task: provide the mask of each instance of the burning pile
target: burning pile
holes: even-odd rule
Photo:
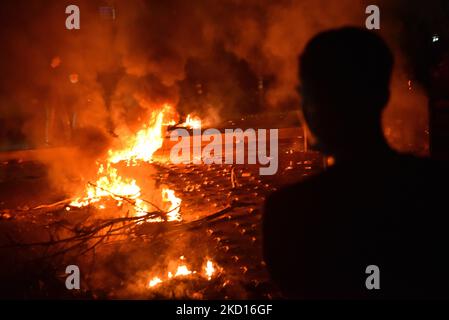
[[[105,199],[111,199],[115,200],[117,206],[121,206],[124,201],[130,202],[134,208],[134,216],[143,216],[149,212],[149,206],[159,207],[141,198],[141,189],[137,184],[136,179],[120,176],[117,169],[113,166],[123,162],[126,166],[138,166],[143,162],[151,163],[153,160],[153,154],[162,147],[163,141],[166,131],[167,126],[175,123],[175,119],[166,119],[168,114],[172,114],[172,106],[165,103],[159,111],[153,111],[149,121],[134,135],[124,139],[122,148],[117,150],[109,150],[107,159],[98,163],[97,179],[95,183],[89,183],[85,192],[85,196],[79,197],[72,201],[67,209],[69,212],[70,206],[79,208],[90,205],[96,206],[99,209],[105,209]],[[174,191],[164,187],[161,191],[162,201],[166,208],[166,221],[181,221],[180,209],[181,199],[176,196]],[[185,122],[180,126],[195,128],[202,125],[200,118],[188,115]],[[165,219],[160,218],[147,220],[147,222],[161,222]]]
[[[160,110],[152,112],[150,119],[135,135],[126,138],[122,141],[123,147],[115,150],[109,150],[106,160],[96,162],[98,166],[96,181],[88,183],[83,197],[79,197],[72,201],[66,208],[67,212],[74,208],[82,208],[90,205],[102,211],[112,201],[118,209],[126,202],[132,205],[133,211],[132,217],[144,217],[139,223],[145,222],[149,223],[162,222],[166,221],[181,222],[182,218],[180,210],[182,200],[176,196],[175,191],[164,187],[159,190],[163,206],[161,210],[165,216],[156,218],[151,215],[151,210],[160,208],[147,200],[142,199],[142,191],[135,178],[121,176],[116,166],[121,165],[128,167],[134,167],[153,162],[153,154],[162,147],[163,142],[168,126],[176,126],[190,128],[196,128],[201,127],[201,119],[192,115],[188,115],[185,122],[177,125],[175,119],[167,119],[168,115],[173,114],[171,105],[165,104]],[[175,278],[195,276],[209,280],[216,274],[219,269],[208,257],[200,272],[191,270],[186,263],[183,255],[176,268],[167,272],[165,276],[153,276],[146,287],[151,288]]]
[[[148,287],[152,288],[158,285],[163,282],[171,280],[173,278],[190,276],[191,275],[196,275],[204,278],[210,281],[215,274],[216,274],[219,269],[219,267],[213,264],[212,260],[208,259],[204,265],[201,272],[193,271],[189,269],[185,262],[184,256],[179,257],[181,261],[178,265],[174,272],[168,270],[166,278],[162,278],[158,276],[153,277],[148,283]]]

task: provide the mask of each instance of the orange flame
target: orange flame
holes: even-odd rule
[[[125,179],[118,175],[117,169],[113,168],[108,162],[106,169],[104,169],[104,165],[100,164],[98,171],[98,175],[99,177],[95,184],[96,185],[88,184],[86,192],[87,196],[82,199],[79,198],[71,202],[70,206],[79,207],[88,205],[99,201],[104,197],[111,197],[116,200],[119,201],[123,200],[122,197],[126,197],[132,199],[137,199],[140,195],[140,188],[134,179]]]
[[[174,276],[176,277],[179,276],[186,276],[192,274],[192,270],[191,272],[186,265],[181,265],[179,266],[178,266],[177,270]]]
[[[158,277],[154,277],[153,279],[149,281],[149,287],[153,287],[160,283],[162,283],[162,280]]]
[[[167,211],[167,220],[170,221],[181,221],[182,219],[180,213],[180,207],[182,200],[179,198],[175,196],[175,192],[174,191],[170,189],[164,188],[162,191],[162,201],[165,202],[170,202],[170,205]]]
[[[202,122],[200,118],[196,116],[195,116],[188,114],[185,122],[180,125],[187,128],[196,129],[201,128],[201,124]]]
[[[125,143],[126,147],[124,149],[116,151],[109,150],[109,162],[113,163],[117,163],[124,160],[129,166],[131,164],[136,165],[137,161],[139,160],[147,162],[151,161],[154,153],[155,152],[162,147],[164,135],[163,126],[164,113],[171,107],[169,105],[165,104],[161,111],[152,113],[150,121],[135,135],[127,139]]]
[[[170,280],[176,277],[186,277],[194,274],[198,274],[197,272],[189,269],[187,265],[184,261],[184,257],[183,256],[180,258],[183,263],[178,265],[175,273],[173,274],[170,270],[167,274],[167,278],[164,280],[156,276],[151,279],[148,283],[148,287],[153,287],[163,282]],[[204,269],[204,273],[199,275],[206,278],[210,281],[216,273],[219,268],[215,266],[212,260],[208,259],[206,262]]]
[[[148,211],[148,205],[144,200],[140,199],[141,193],[141,189],[137,184],[135,179],[121,177],[116,169],[113,165],[120,162],[124,162],[128,165],[136,165],[140,161],[148,162],[152,161],[153,155],[158,149],[162,147],[165,131],[164,115],[172,113],[172,107],[168,104],[164,104],[161,110],[152,113],[151,117],[147,124],[133,136],[126,139],[124,142],[125,147],[118,150],[109,150],[108,159],[103,163],[99,163],[99,167],[97,173],[97,181],[93,184],[89,184],[86,189],[86,195],[71,201],[70,206],[75,207],[81,207],[100,202],[104,198],[111,198],[117,201],[119,206],[124,198],[130,199],[135,201],[135,216],[144,216]],[[162,200],[169,203],[167,218],[168,221],[181,221],[180,209],[181,199],[175,196],[175,191],[166,188],[162,190]],[[164,220],[160,218],[154,219],[148,222],[161,222]],[[104,209],[105,204],[99,204],[97,208]]]
[[[209,281],[211,279],[216,270],[215,269],[212,261],[210,260],[209,259],[206,263],[205,269],[205,273]]]

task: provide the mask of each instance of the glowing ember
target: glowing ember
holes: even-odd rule
[[[69,75],[69,79],[72,84],[74,84],[78,83],[79,79],[79,78],[78,74],[74,73]]]
[[[53,68],[57,68],[61,63],[61,60],[59,56],[56,56],[52,58],[50,66]]]

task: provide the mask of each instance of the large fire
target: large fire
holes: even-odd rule
[[[88,184],[86,191],[87,196],[81,199],[79,198],[71,202],[70,206],[80,207],[99,202],[103,197],[111,197],[118,201],[122,201],[124,197],[136,199],[140,196],[140,188],[134,179],[122,178],[118,173],[116,168],[112,167],[110,163],[107,163],[105,168],[104,164],[100,164],[97,173],[99,177],[95,184]],[[100,209],[104,209],[104,207],[99,207]]]
[[[144,125],[144,127],[133,136],[129,137],[124,143],[125,147],[120,150],[109,150],[109,162],[116,163],[124,161],[128,164],[136,165],[139,160],[146,162],[152,161],[153,153],[162,147],[164,135],[164,116],[171,108],[171,106],[166,104],[160,111],[152,113],[151,118],[148,123]]]
[[[104,210],[112,201],[119,208],[125,201],[133,203],[133,216],[138,217],[145,216],[151,209],[152,203],[142,199],[142,191],[135,178],[121,176],[116,166],[134,167],[144,163],[150,163],[154,161],[153,154],[162,147],[167,128],[176,124],[175,119],[170,118],[173,114],[173,107],[165,103],[159,110],[152,113],[148,122],[134,135],[123,139],[121,148],[109,150],[106,159],[97,162],[98,166],[96,181],[87,185],[84,196],[73,200],[67,208],[74,207],[80,208],[87,206],[92,206]],[[200,271],[191,270],[182,255],[177,266],[166,272],[164,276],[155,276],[148,280],[147,287],[152,288],[172,279],[182,277],[187,278],[193,276],[209,280],[216,274],[219,268],[208,258]],[[154,223],[171,222],[182,222],[181,209],[182,198],[177,197],[174,190],[164,187],[159,190],[161,197],[161,204],[166,217],[146,218],[146,222]],[[193,129],[201,127],[201,119],[196,116],[188,115],[184,123],[177,125]]]
[[[149,120],[136,134],[123,139],[122,143],[122,147],[114,150],[109,150],[107,159],[98,162],[97,179],[95,183],[89,183],[85,191],[85,196],[79,197],[71,202],[69,206],[76,207],[81,207],[93,205],[100,209],[104,209],[105,205],[101,200],[108,199],[116,199],[117,205],[121,205],[124,199],[131,200],[134,202],[134,216],[142,216],[146,214],[150,208],[148,203],[141,198],[141,189],[135,179],[120,176],[117,169],[113,166],[119,163],[123,163],[127,166],[136,166],[143,162],[152,162],[154,153],[162,147],[163,142],[167,126],[174,123],[175,119],[166,119],[173,114],[173,107],[168,104],[164,104],[159,110],[153,111]],[[166,221],[182,221],[180,210],[182,200],[176,196],[174,191],[167,188],[160,190],[163,204],[167,204],[166,217]],[[188,127],[194,128],[201,124],[200,118],[188,115],[185,122],[181,125]],[[162,219],[153,219],[148,222],[160,222],[165,221]]]

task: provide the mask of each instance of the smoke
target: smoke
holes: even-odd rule
[[[410,1],[298,0],[188,0],[15,0],[1,2],[0,10],[0,150],[49,146],[73,146],[77,148],[54,148],[42,153],[39,159],[48,165],[49,179],[61,191],[72,196],[83,194],[86,183],[96,176],[95,162],[124,135],[137,131],[150,116],[151,112],[165,103],[172,103],[181,114],[196,113],[214,125],[227,118],[238,118],[240,114],[299,108],[297,68],[298,55],[312,36],[326,29],[350,25],[364,27],[366,5],[377,4],[381,7],[381,33],[394,51],[396,61],[390,102],[384,116],[385,133],[392,146],[401,151],[423,151],[427,145],[427,98],[414,75],[411,51],[423,39],[413,40],[425,24],[405,26],[404,21],[413,22],[424,6],[409,8]],[[153,252],[146,244],[134,255],[138,260],[125,258],[129,253],[99,252],[106,263],[97,267],[90,281],[100,284],[119,287],[124,278],[140,280],[146,285],[150,274],[161,275],[169,263],[195,246],[197,252],[207,252],[206,244],[199,233],[186,242],[184,238],[172,240]],[[149,168],[145,168],[145,174],[133,174],[144,192],[143,198],[147,199],[161,192],[150,192],[158,188]],[[81,13],[81,30],[65,29],[65,7],[72,4],[79,5]],[[140,274],[141,266],[153,264],[155,268]],[[92,262],[82,259],[85,268],[89,269]]]
[[[223,118],[247,113],[262,112],[268,109],[298,108],[299,98],[296,92],[297,80],[297,57],[308,40],[317,32],[330,28],[348,25],[365,26],[365,7],[376,2],[358,1],[249,0],[167,1],[147,0],[121,1],[75,0],[81,11],[81,30],[65,30],[65,7],[75,3],[71,1],[49,0],[19,0],[3,3],[0,13],[0,40],[2,44],[0,90],[0,143],[3,148],[14,148],[25,136],[27,145],[41,145],[45,142],[51,145],[66,144],[68,140],[84,147],[89,140],[89,147],[80,148],[80,156],[92,159],[101,155],[122,131],[135,131],[161,103],[173,103],[182,114],[194,112],[206,117],[211,110]],[[397,40],[405,35],[404,27],[398,17],[401,6],[397,2],[377,1],[381,9],[381,33],[394,49],[397,63],[392,101],[386,114],[386,127],[394,129],[399,120],[410,136],[407,141],[424,132],[426,108],[423,95],[417,86],[411,92],[406,84],[409,78],[408,66]],[[100,7],[114,8],[114,12],[108,11],[99,12]],[[398,148],[406,149],[414,141]]]

